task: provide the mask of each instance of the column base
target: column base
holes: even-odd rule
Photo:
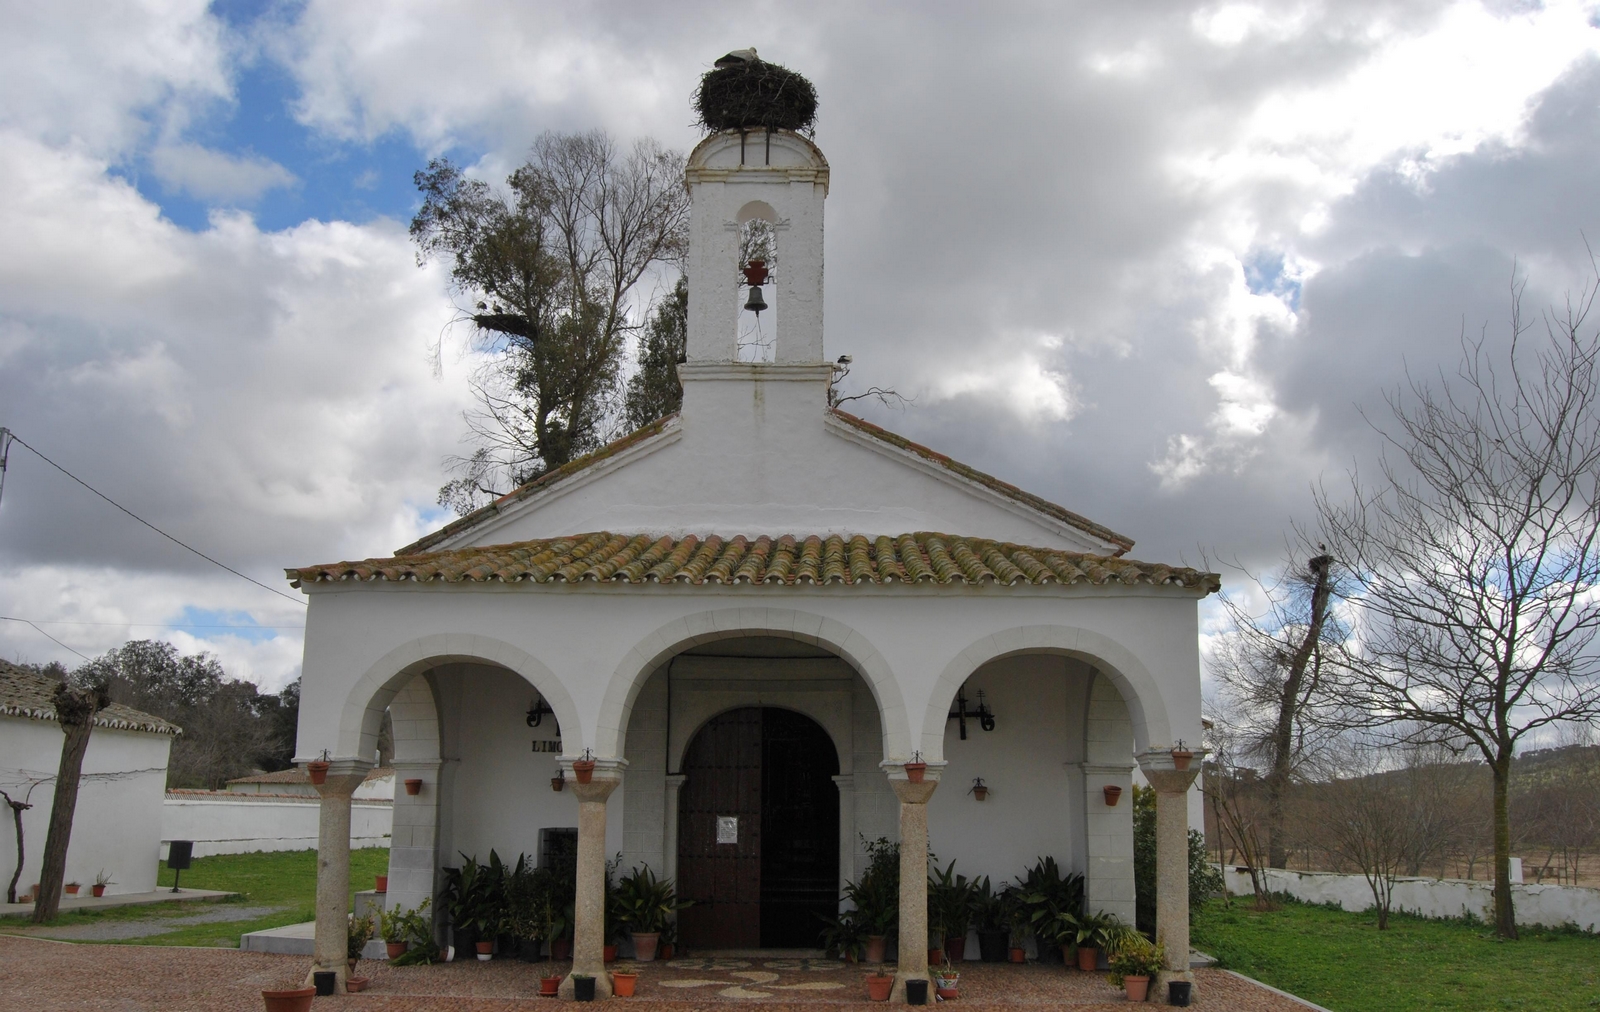
[[[610,973],[603,970],[590,975],[595,978],[595,1001],[609,999],[613,994],[613,986]],[[561,1000],[574,1000],[575,986],[572,973],[570,972],[559,985],[558,996]]]
[[[1172,981],[1185,981],[1191,983],[1191,995],[1196,993],[1197,989],[1194,985],[1195,977],[1191,970],[1178,971],[1172,970],[1163,970],[1156,974],[1151,983],[1150,1000],[1164,1005],[1167,1000],[1167,984]]]

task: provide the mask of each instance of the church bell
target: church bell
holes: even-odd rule
[[[749,295],[744,309],[753,312],[758,315],[769,307],[764,300],[761,285],[750,285],[749,290]]]

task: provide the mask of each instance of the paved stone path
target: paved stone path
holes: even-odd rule
[[[299,986],[308,965],[307,958],[219,949],[79,944],[0,935],[0,1006],[33,1012],[100,1010],[123,1012],[261,1012],[261,989]],[[886,1007],[865,1002],[865,969],[812,961],[751,959],[679,960],[666,964],[642,964],[637,997],[610,1001],[633,1012],[693,1012],[715,1006],[756,1006],[775,1012],[879,1012]],[[333,999],[319,999],[313,1007],[354,1012],[556,1012],[557,1002],[535,998],[541,973],[566,971],[568,964],[531,964],[497,960],[397,968],[378,961],[362,961],[357,972],[372,978],[370,991]],[[1020,1007],[1071,1007],[1074,1012],[1109,1012],[1130,1007],[1101,975],[1080,973],[1055,965],[962,964],[961,996],[951,1012],[1002,1012]],[[1305,1012],[1304,1006],[1221,971],[1199,970],[1195,1008],[1204,1012]]]

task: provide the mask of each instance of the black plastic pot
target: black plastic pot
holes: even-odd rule
[[[333,971],[314,971],[313,976],[313,983],[317,996],[329,996],[335,993],[337,974]]]
[[[531,963],[544,961],[542,942],[537,939],[520,939],[516,950],[520,961]]]
[[[1186,981],[1173,980],[1168,983],[1168,1006],[1185,1007],[1190,1007],[1192,983]]]
[[[596,979],[592,977],[586,978],[574,978],[574,997],[575,1001],[590,1002],[595,1000]]]
[[[998,932],[978,932],[980,957],[983,962],[1007,962],[1009,954],[1008,950],[1009,933],[1005,931]]]
[[[926,1005],[928,992],[929,981],[925,979],[907,979],[906,984],[906,1000],[908,1005]]]

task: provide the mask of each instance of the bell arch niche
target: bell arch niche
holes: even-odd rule
[[[739,248],[735,278],[740,292],[736,325],[735,358],[738,362],[765,364],[776,362],[779,337],[779,234],[785,226],[772,206],[765,201],[754,200],[741,207],[734,220],[739,232]]]

